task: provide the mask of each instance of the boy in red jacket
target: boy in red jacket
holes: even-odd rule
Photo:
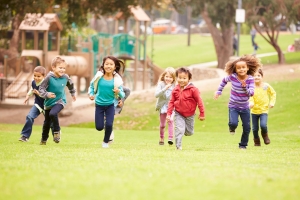
[[[167,117],[168,122],[171,117],[172,112],[175,108],[175,114],[174,118],[175,126],[175,138],[176,146],[178,150],[182,150],[182,139],[183,135],[190,136],[194,133],[194,119],[196,107],[198,106],[200,113],[198,119],[202,121],[205,120],[205,111],[203,102],[200,96],[200,92],[190,81],[192,77],[191,73],[188,69],[184,68],[179,68],[176,72],[176,76],[178,83],[175,87],[172,92],[171,98],[168,106]]]

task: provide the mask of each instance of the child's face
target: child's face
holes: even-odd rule
[[[254,75],[254,79],[255,83],[261,83],[261,82],[263,78],[263,76],[258,72],[257,71]]]
[[[236,63],[235,66],[235,70],[239,77],[240,76],[246,76],[249,69],[249,68],[246,63],[247,62],[241,61],[240,61]]]
[[[40,72],[34,72],[33,76],[34,74],[34,80],[37,84],[41,82],[44,78],[44,74],[43,76]]]
[[[184,87],[189,83],[189,77],[187,73],[181,72],[182,73],[178,73],[178,77],[177,78],[178,83],[182,89]]]
[[[56,77],[60,77],[64,75],[66,70],[66,64],[64,63],[59,63],[61,64],[57,64],[55,68],[55,66],[52,66],[52,69]]]
[[[174,80],[173,76],[169,73],[166,73],[164,77],[164,80],[166,84],[172,84]]]
[[[115,65],[114,61],[108,58],[105,60],[104,67],[103,66],[105,73],[110,73],[112,74],[116,68]]]

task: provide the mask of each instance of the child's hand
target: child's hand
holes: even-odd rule
[[[76,101],[76,96],[74,96],[76,95],[72,96],[73,102]]]
[[[39,96],[39,91],[35,89],[34,88],[33,93]]]
[[[171,119],[171,116],[169,115],[167,115],[166,119],[168,123]]]
[[[27,104],[29,99],[29,95],[28,97],[27,95],[24,101],[24,104]]]
[[[124,101],[120,100],[118,101],[118,105],[116,106],[121,107],[123,106],[123,102]]]
[[[120,91],[116,86],[113,90],[113,92],[116,94],[114,95],[118,95]]]
[[[90,96],[89,97],[90,100],[94,100],[94,96],[92,95]]]
[[[269,107],[272,108],[275,106],[271,104],[270,103]]]
[[[205,117],[201,117],[200,114],[198,118],[200,121],[204,121],[205,119]]]
[[[254,107],[254,104],[251,104],[250,102],[249,107],[250,109]]]
[[[170,83],[165,86],[165,90],[166,90],[172,86],[172,84]]]
[[[216,92],[215,91],[214,98],[214,99],[218,99],[220,95]]]
[[[56,96],[54,93],[50,92],[48,92],[47,97],[50,98],[55,98]]]
[[[244,79],[242,82],[241,80],[242,87],[246,87],[246,81]]]

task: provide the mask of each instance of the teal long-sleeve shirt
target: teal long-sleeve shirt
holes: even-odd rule
[[[98,83],[98,89],[96,94],[95,95],[95,103],[98,105],[105,106],[113,104],[115,101],[115,93],[113,92],[114,86],[114,79],[108,80],[106,80],[102,77],[101,77]],[[122,86],[117,87],[120,91],[117,97],[124,98],[125,94],[123,90]],[[93,88],[93,85],[92,84],[89,86]]]

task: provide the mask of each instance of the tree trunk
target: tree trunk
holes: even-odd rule
[[[278,57],[278,64],[285,64],[285,57],[279,45],[278,44],[278,39],[279,31],[270,31],[266,30],[265,32],[267,35],[267,36],[262,33],[260,29],[259,29],[255,26],[254,26],[257,31],[267,42],[273,46],[277,53]]]
[[[9,46],[9,51],[16,52],[18,52],[18,49],[20,37],[20,32],[19,27],[20,23],[19,14],[18,14],[14,17],[12,25],[13,32],[13,35],[10,41]]]
[[[217,68],[219,68],[224,69],[226,63],[229,59],[233,52],[233,26],[228,26],[230,27],[221,24],[221,33],[219,30],[212,22],[206,10],[204,10],[201,14],[201,15],[205,21],[211,34],[214,44],[217,57],[218,64]]]

